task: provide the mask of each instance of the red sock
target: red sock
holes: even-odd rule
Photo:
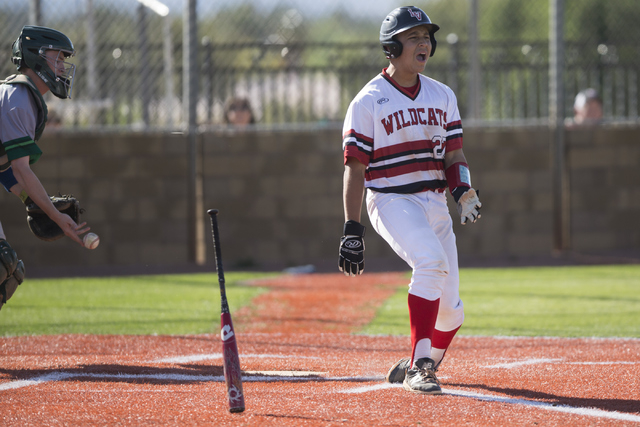
[[[432,341],[432,358],[438,367],[445,355],[447,350],[451,343],[455,335],[460,328],[459,327],[451,331],[446,331],[434,330]]]
[[[419,341],[423,339],[431,339],[432,341],[439,307],[439,299],[434,301],[428,300],[409,293],[408,300],[411,334],[412,351],[411,366],[413,362],[416,346]]]
[[[432,347],[435,348],[442,349],[446,350],[448,348],[457,332],[461,328],[459,327],[451,331],[446,331],[446,332],[435,329],[434,330],[432,338]]]

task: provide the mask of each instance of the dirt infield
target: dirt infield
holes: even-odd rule
[[[369,336],[350,334],[371,319],[376,309],[405,279],[399,274],[369,274],[352,280],[333,274],[287,276],[259,283],[272,289],[234,315],[243,372],[246,412],[231,415],[227,410],[218,335],[167,336],[112,336],[70,335],[0,338],[0,426],[48,426],[75,425],[98,426],[166,425],[203,426],[288,426],[537,425],[617,426],[640,425],[640,339],[562,339],[552,338],[456,337],[439,374],[445,395],[439,396],[416,396],[382,380],[389,366],[409,351],[409,337]]]

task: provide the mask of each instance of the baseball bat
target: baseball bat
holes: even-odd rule
[[[219,211],[216,209],[211,209],[206,212],[210,215],[213,238],[213,242],[215,253],[216,266],[221,298],[221,333],[224,375],[226,384],[229,407],[229,412],[244,412],[245,406],[241,373],[236,337],[226,295],[224,272],[221,255],[221,247],[218,228],[217,215]]]

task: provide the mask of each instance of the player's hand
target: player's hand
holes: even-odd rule
[[[84,247],[84,244],[82,240],[82,235],[90,230],[90,227],[87,226],[85,222],[78,224],[67,214],[61,213],[61,215],[55,220],[62,230],[66,236],[73,240],[77,243]]]
[[[365,247],[363,238],[365,233],[366,228],[357,222],[349,220],[344,224],[343,235],[340,240],[339,261],[338,269],[347,276],[355,276],[363,273],[364,269],[364,253]]]
[[[461,224],[464,225],[469,221],[475,223],[477,219],[481,217],[480,212],[479,213],[482,204],[479,200],[479,190],[477,191],[471,188],[459,197],[457,205],[457,210],[461,217]]]

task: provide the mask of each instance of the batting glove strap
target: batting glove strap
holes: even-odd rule
[[[477,219],[481,217],[480,212],[479,213],[482,204],[479,200],[479,190],[477,193],[475,189],[471,188],[459,197],[457,206],[457,210],[461,217],[461,224],[465,224],[469,221],[475,223]]]
[[[461,196],[468,191],[469,191],[470,187],[456,187],[451,193],[456,203],[460,200]]]
[[[345,222],[343,229],[343,236],[349,236],[351,235],[355,236],[364,237],[365,235],[366,227],[362,225],[356,221],[350,220]]]

